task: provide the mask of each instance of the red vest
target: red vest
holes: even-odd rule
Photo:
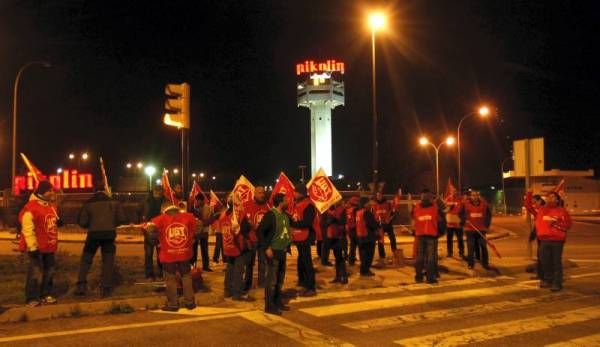
[[[363,238],[367,237],[368,233],[366,223],[364,217],[365,210],[364,208],[356,211],[355,219],[356,225],[356,234],[357,238]]]
[[[567,211],[561,207],[552,207],[542,206],[537,211],[535,222],[537,236],[539,240],[550,241],[566,241],[566,231],[571,225],[570,217]]]
[[[345,226],[338,224],[330,224],[327,228],[327,237],[331,239],[343,239],[344,235]],[[329,210],[325,212],[337,219],[341,219],[346,210],[342,206],[338,206],[334,211]]]
[[[460,228],[460,220],[459,213],[462,206],[461,198],[459,197],[454,198],[448,197],[445,201],[448,211],[446,215],[447,228]]]
[[[374,210],[375,217],[377,221],[383,224],[389,224],[391,220],[391,206],[389,202],[387,201],[381,202],[375,201]]]
[[[156,225],[159,233],[159,241],[160,245],[159,258],[162,263],[184,262],[190,260],[192,256],[192,246],[197,223],[196,218],[190,213],[178,213],[173,215],[162,214],[152,219],[152,223]]]
[[[437,224],[438,226],[438,211],[436,206],[434,205],[427,207],[422,207],[420,203],[414,207],[413,213],[413,217],[415,225],[415,235],[420,236],[438,236]]]
[[[295,204],[294,209],[293,218],[298,221],[303,219],[305,209],[311,204],[310,198],[306,198],[301,201]],[[294,242],[301,242],[307,240],[309,235],[309,228],[303,228],[299,229],[295,228],[291,228],[292,240]],[[317,240],[321,240],[321,232],[319,224],[318,214],[315,210],[315,216],[312,225],[317,235]]]
[[[19,214],[19,220],[22,224],[22,219],[25,212],[29,212],[33,215],[34,230],[38,245],[38,250],[42,253],[53,253],[57,251],[58,232],[57,223],[58,217],[53,207],[49,204],[45,205],[36,200],[30,200],[24,207]],[[27,250],[26,241],[24,236],[21,232],[19,243],[19,250],[23,252]]]
[[[248,240],[249,238],[250,247],[252,248],[256,247],[257,239],[256,231],[265,213],[269,211],[269,207],[267,203],[262,204],[258,204],[255,200],[250,200],[244,204],[244,210],[246,217],[248,221],[252,227],[249,233]]]
[[[346,219],[346,229],[349,233],[351,230],[356,228],[355,212],[354,211],[355,207],[353,206],[345,209]]]
[[[480,231],[487,231],[487,228],[485,224],[485,217],[487,206],[485,202],[481,201],[478,206],[473,205],[469,200],[464,204],[466,223],[465,221],[464,230],[467,231],[475,231],[474,226]]]
[[[232,217],[234,212],[228,215],[225,210],[221,215],[219,219],[219,228],[222,233],[223,251],[224,255],[230,257],[236,257],[240,255],[242,250],[245,249],[244,244],[243,236],[239,231],[235,232],[232,228]],[[242,222],[242,218],[238,218],[238,224]]]

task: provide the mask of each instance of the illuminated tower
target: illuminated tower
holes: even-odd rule
[[[333,60],[329,60],[319,63],[310,60],[296,65],[296,72],[299,78],[297,86],[297,100],[298,106],[310,108],[311,118],[311,175],[322,167],[328,175],[333,175],[332,160],[332,141],[331,118],[331,110],[338,106],[344,105],[344,83],[342,77],[344,73],[344,63]]]

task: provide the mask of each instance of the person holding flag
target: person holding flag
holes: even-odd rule
[[[459,213],[462,207],[462,200],[449,177],[445,195],[444,197],[444,201],[446,208],[447,236],[447,256],[452,257],[453,255],[454,235],[456,235],[458,251],[461,258],[465,259],[464,250],[463,231],[460,225],[460,220]]]
[[[346,266],[342,251],[343,244],[342,240],[346,238],[345,226],[346,222],[346,217],[344,205],[339,202],[335,205],[332,205],[321,217],[321,221],[322,229],[325,233],[328,245],[333,251],[335,259],[335,278],[329,283],[335,283],[348,284],[348,275],[346,270]]]
[[[259,224],[265,214],[269,210],[269,206],[266,201],[265,191],[264,186],[256,186],[254,192],[254,197],[252,200],[248,201],[243,204],[243,210],[251,227],[249,234],[249,252],[251,253],[247,260],[247,264],[245,264],[244,277],[244,291],[247,292],[252,288],[253,274],[253,270],[257,252],[257,238],[256,231]],[[258,259],[258,285],[263,288],[264,286],[266,275],[266,260],[264,254],[259,252]]]
[[[52,184],[44,180],[39,182],[29,201],[20,212],[18,218],[21,225],[21,230],[19,248],[21,252],[27,252],[29,262],[25,285],[25,294],[26,302],[29,307],[34,307],[44,304],[54,304],[58,302],[51,294],[51,285],[55,267],[55,254],[58,243],[58,215],[52,204],[55,194]]]
[[[375,216],[378,222],[383,233],[381,236],[381,242],[378,243],[378,250],[380,259],[385,259],[386,257],[384,241],[384,234],[387,234],[390,241],[390,245],[393,254],[397,250],[396,239],[391,223],[392,215],[392,206],[390,202],[385,198],[382,191],[377,191],[374,203],[374,210]]]
[[[481,254],[481,264],[486,270],[490,270],[489,263],[489,259],[487,247],[487,242],[485,236],[491,224],[492,216],[491,211],[487,203],[480,198],[479,192],[475,191],[471,191],[470,197],[463,205],[459,214],[461,220],[460,225],[463,229],[467,237],[467,260],[469,269],[474,269],[474,261],[475,249],[479,247]]]
[[[290,225],[292,228],[292,239],[297,248],[298,254],[297,270],[298,274],[298,284],[305,289],[299,296],[316,296],[316,284],[315,273],[312,261],[311,250],[311,245],[313,245],[316,239],[316,228],[315,226],[318,222],[317,211],[311,200],[307,195],[307,187],[302,183],[295,185],[295,194],[294,211]]]

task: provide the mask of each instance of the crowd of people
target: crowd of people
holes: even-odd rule
[[[335,276],[330,283],[347,284],[350,273],[349,268],[360,262],[358,276],[373,277],[372,267],[376,248],[380,259],[386,258],[384,238],[388,237],[392,252],[397,252],[396,238],[392,224],[401,202],[400,195],[388,202],[380,191],[373,197],[354,195],[333,205],[320,214],[309,197],[304,184],[297,184],[293,199],[281,193],[274,193],[269,200],[263,186],[256,187],[252,200],[244,201],[237,194],[230,194],[224,204],[215,205],[201,192],[185,204],[180,188],[168,199],[159,185],[153,188],[143,205],[142,228],[144,232],[145,276],[150,281],[165,278],[167,302],[163,310],[176,311],[180,308],[177,287],[181,286],[183,293],[183,306],[190,310],[196,307],[191,272],[200,257],[202,272],[212,272],[208,243],[209,235],[216,235],[212,263],[225,262],[224,296],[235,301],[251,301],[255,268],[257,272],[257,286],[265,290],[265,312],[278,315],[289,308],[282,299],[282,289],[285,278],[287,258],[294,246],[297,252],[297,286],[302,288],[300,296],[317,296],[316,276],[311,251],[315,246],[322,266],[335,266]],[[490,207],[475,190],[461,194],[454,190],[441,200],[425,188],[411,209],[414,239],[415,282],[438,283],[438,238],[446,234],[446,257],[454,256],[455,238],[459,256],[471,270],[478,260],[484,269],[490,269],[487,245],[487,238],[492,218]],[[49,182],[41,181],[20,214],[20,250],[27,253],[29,260],[24,295],[29,306],[57,303],[51,292],[60,219],[53,204],[55,192]],[[79,224],[88,231],[82,254],[75,295],[87,295],[87,276],[98,248],[102,255],[101,294],[111,296],[113,285],[116,227],[127,222],[122,207],[105,189],[105,184],[96,184],[94,196],[83,204],[79,217]],[[538,240],[538,276],[541,288],[562,289],[562,251],[571,220],[557,193],[549,193],[545,200],[528,192],[524,205],[535,217],[535,236]],[[335,260],[333,265],[329,260],[331,252]],[[464,237],[468,248],[465,254]]]

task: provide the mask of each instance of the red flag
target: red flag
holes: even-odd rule
[[[24,162],[32,176],[35,182],[35,186],[37,187],[37,184],[44,178],[42,172],[35,166],[29,160],[25,155],[24,153],[20,153],[21,156]]]
[[[169,182],[168,175],[167,171],[165,170],[164,169],[161,181],[163,189],[164,196],[166,196],[172,204],[177,206],[178,205],[178,201],[176,201],[174,194],[174,193]]]
[[[210,199],[209,206],[213,207],[215,211],[220,210],[223,206],[222,202],[220,200],[215,193],[211,190],[210,191]]]
[[[238,195],[240,199],[242,204],[252,200],[254,197],[254,190],[255,188],[249,180],[245,177],[242,174],[238,180],[237,180],[235,185],[230,195],[234,194]]]
[[[501,258],[501,256],[495,245],[490,241],[487,238],[482,232],[469,221],[467,221],[474,230],[485,240],[487,244],[492,250],[496,255],[499,258]]]
[[[451,196],[452,194],[457,192],[457,190],[455,186],[454,186],[450,177],[449,176],[444,198]]]
[[[273,198],[275,194],[281,193],[285,195],[289,202],[293,202],[294,198],[295,187],[289,179],[284,172],[281,172],[278,179],[276,184],[271,193],[269,200],[269,205],[273,207]],[[292,207],[291,204],[287,206],[289,210]]]
[[[342,200],[342,196],[327,176],[324,170],[320,168],[307,184],[307,190],[309,198],[310,198],[319,212],[322,213],[328,210],[333,205]]]
[[[108,184],[108,182],[104,164],[102,157],[99,157],[101,171],[101,175],[103,180],[104,188],[106,193],[110,198],[112,195],[112,193]]]
[[[200,187],[197,181],[195,180],[194,180],[188,199],[188,205],[190,209],[195,207],[196,203],[196,197],[198,194],[202,194],[206,200],[206,196]]]
[[[564,195],[565,191],[565,180],[564,178],[554,187],[553,192],[558,193],[561,197]]]

